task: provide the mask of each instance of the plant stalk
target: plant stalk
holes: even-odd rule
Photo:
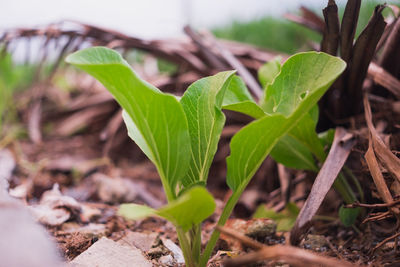
[[[200,259],[201,249],[201,224],[197,224],[199,225],[194,225],[190,232],[189,238],[190,238],[192,256],[195,262],[198,263]]]
[[[191,249],[189,242],[186,236],[184,231],[179,227],[176,227],[176,231],[178,236],[179,243],[184,257],[186,266],[189,267],[196,267],[196,264],[192,256]]]
[[[236,204],[245,188],[247,184],[244,186],[240,187],[234,192],[232,194],[225,206],[219,219],[217,223],[218,226],[224,226],[224,225],[232,212]],[[211,255],[218,240],[221,233],[216,229],[215,228],[209,240],[203,253],[200,258],[200,260],[199,267],[206,267],[206,265]]]

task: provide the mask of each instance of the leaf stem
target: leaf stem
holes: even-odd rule
[[[354,203],[357,199],[348,182],[342,172],[340,172],[333,185],[334,189],[339,192],[341,196],[342,196],[344,201],[348,204]]]
[[[196,265],[194,261],[192,256],[191,249],[189,242],[185,234],[185,233],[180,227],[176,226],[176,230],[178,237],[179,243],[182,250],[183,255],[185,260],[185,263],[187,267],[196,267]]]
[[[232,194],[225,206],[217,223],[217,225],[221,226],[225,226],[224,225],[232,212],[235,206],[247,184],[246,182],[245,186],[240,187],[234,192]],[[200,261],[199,266],[201,267],[205,267],[212,253],[220,235],[220,232],[216,229],[215,228],[209,240],[203,253],[200,258]]]
[[[161,168],[156,164],[155,163],[158,172],[160,176],[161,181],[164,189],[164,191],[166,195],[168,203],[177,198],[175,194],[171,189],[168,182],[167,178]]]
[[[196,224],[198,225],[194,225],[190,232],[190,241],[192,256],[195,262],[198,263],[200,258],[201,250],[201,224]]]
[[[354,185],[355,185],[360,196],[361,203],[363,203],[365,202],[364,191],[363,191],[359,181],[355,176],[351,170],[346,166],[343,166],[344,175],[345,173],[346,175],[346,176],[350,177]]]

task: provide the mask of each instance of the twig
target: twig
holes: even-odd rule
[[[365,219],[362,223],[366,223],[372,221],[377,221],[382,220],[384,219],[393,217],[393,216],[390,211],[386,211],[388,212],[381,213],[375,216],[370,217]]]
[[[260,86],[253,76],[243,65],[232,53],[216,40],[214,36],[209,32],[207,30],[206,35],[209,40],[218,50],[221,54],[222,57],[229,63],[231,67],[237,70],[239,74],[243,79],[248,86],[251,92],[259,99],[260,99],[263,93],[263,92]]]
[[[290,21],[291,21],[300,25],[302,25],[306,27],[319,33],[322,33],[323,31],[323,27],[321,27],[321,25],[314,23],[315,22],[303,16],[299,16],[289,13],[287,13],[282,16]]]
[[[372,208],[389,207],[391,207],[400,204],[400,199],[392,202],[385,203],[369,204],[368,204],[356,202],[348,205],[345,205],[346,208],[352,208],[359,207]]]
[[[218,226],[217,224],[217,230],[221,232],[223,234],[238,240],[240,242],[248,247],[258,250],[262,249],[264,246],[263,244],[258,242],[251,238],[239,233],[238,232],[226,227]]]
[[[217,229],[222,233],[228,236],[236,239],[247,246],[257,250],[256,252],[251,253],[228,260],[225,262],[224,266],[241,266],[265,260],[283,260],[293,266],[323,266],[332,267],[343,266],[347,267],[356,266],[346,261],[336,259],[331,257],[321,256],[305,250],[287,245],[282,245],[266,246],[226,227],[218,227]]]
[[[393,239],[395,239],[400,236],[400,232],[397,233],[385,239],[379,243],[373,248],[372,253],[373,255],[375,251],[389,241]]]
[[[386,88],[387,89],[397,97],[397,99],[400,99],[400,81],[384,69],[376,64],[372,62],[369,66],[368,71],[368,75],[372,78],[374,82]]]
[[[192,40],[198,47],[201,52],[204,56],[210,63],[213,67],[220,71],[222,70],[226,70],[227,66],[213,53],[211,51],[204,42],[201,36],[197,33],[188,25],[184,27],[184,31]]]

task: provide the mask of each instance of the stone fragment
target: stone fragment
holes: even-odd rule
[[[138,248],[144,252],[148,252],[150,249],[156,245],[157,241],[158,234],[154,233],[148,233],[134,232],[130,231],[126,234],[125,238],[124,236],[121,240],[117,241],[122,244],[126,244],[134,246]]]
[[[185,262],[184,259],[182,251],[174,242],[169,239],[162,239],[164,246],[170,250],[174,259],[175,259],[178,264],[182,264]]]
[[[151,267],[152,263],[143,255],[139,249],[120,244],[110,239],[103,237],[98,241],[91,246],[85,251],[74,259],[70,264],[75,267],[90,267],[94,266],[99,267],[112,267],[116,266],[123,267],[139,266],[144,267]]]
[[[176,264],[176,263],[173,257],[171,256],[173,255],[166,255],[159,258],[159,263],[163,265],[164,266],[175,266]]]
[[[248,236],[255,238],[265,238],[265,237],[274,235],[276,232],[277,224],[273,220],[260,218],[261,219],[253,219],[248,221],[247,224],[247,228],[244,233]]]

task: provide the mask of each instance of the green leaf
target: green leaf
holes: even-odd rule
[[[316,164],[312,154],[308,148],[304,144],[300,142],[296,139],[289,135],[284,135],[273,148],[270,153],[271,157],[276,161],[290,168],[302,170],[309,170],[317,172],[318,168]]]
[[[144,205],[130,203],[128,204],[121,204],[118,210],[118,215],[125,217],[126,219],[135,220],[142,219],[150,216],[154,216],[157,215],[157,210],[156,210]]]
[[[245,84],[241,78],[237,76],[233,77],[233,78],[229,87],[225,94],[222,105],[223,109],[230,110],[242,113],[257,119],[265,116],[264,112],[256,103],[250,94]]]
[[[348,227],[353,225],[355,222],[359,214],[361,209],[359,208],[346,208],[342,205],[339,210],[339,217],[344,226]]]
[[[318,101],[337,77],[342,73],[345,68],[345,62],[338,58],[323,53],[311,52],[297,54],[289,58],[282,67],[281,71],[272,84],[267,87],[264,110],[271,114],[252,122],[240,130],[231,140],[231,153],[227,160],[227,182],[230,188],[234,191],[239,191],[244,189],[252,177],[278,140],[292,129],[301,119]]]
[[[190,139],[186,117],[182,107],[174,96],[163,93],[137,76],[126,61],[122,59],[121,55],[111,49],[100,47],[83,49],[68,56],[66,61],[87,72],[101,82],[111,93],[126,112],[124,117],[130,136],[156,166],[161,177],[168,199],[171,200],[175,198],[175,190],[177,182],[181,180],[188,170],[190,149]]]
[[[343,70],[345,63],[338,58],[330,56],[326,54],[318,52],[307,52],[303,53],[299,53],[289,58],[282,67],[280,74],[275,78],[273,83],[267,86],[263,108],[269,114],[279,113],[287,117],[294,113],[301,105],[308,106],[307,111],[316,103],[315,98],[320,98],[327,89],[326,85],[331,83]],[[313,102],[314,104],[310,106],[308,102]],[[326,90],[317,90],[321,88]],[[299,109],[304,112],[303,108]]]
[[[277,224],[277,231],[290,231],[293,227],[300,210],[296,205],[295,203],[289,202],[283,210],[279,212],[276,212],[272,209],[267,209],[265,205],[263,204],[258,207],[255,212],[253,216],[253,218],[268,218],[274,220]]]
[[[216,207],[215,202],[211,194],[203,187],[198,186],[192,188],[164,207],[158,210],[152,209],[146,206],[134,204],[125,204],[121,205],[118,214],[130,219],[139,219],[150,216],[160,216],[172,222],[177,227],[181,227],[184,231],[188,231],[194,225],[200,224],[203,221],[213,213]]]
[[[276,76],[277,76],[281,69],[281,64],[279,63],[283,60],[281,56],[278,56],[266,63],[258,70],[258,78],[263,87],[265,87],[273,81]]]
[[[187,118],[191,143],[192,153],[187,155],[190,159],[190,163],[189,170],[182,181],[185,188],[200,181],[207,181],[209,169],[217,149],[218,142],[225,122],[225,117],[221,110],[222,100],[227,89],[230,84],[235,71],[228,71],[219,73],[215,75],[201,79],[193,83],[186,91],[180,101]]]

